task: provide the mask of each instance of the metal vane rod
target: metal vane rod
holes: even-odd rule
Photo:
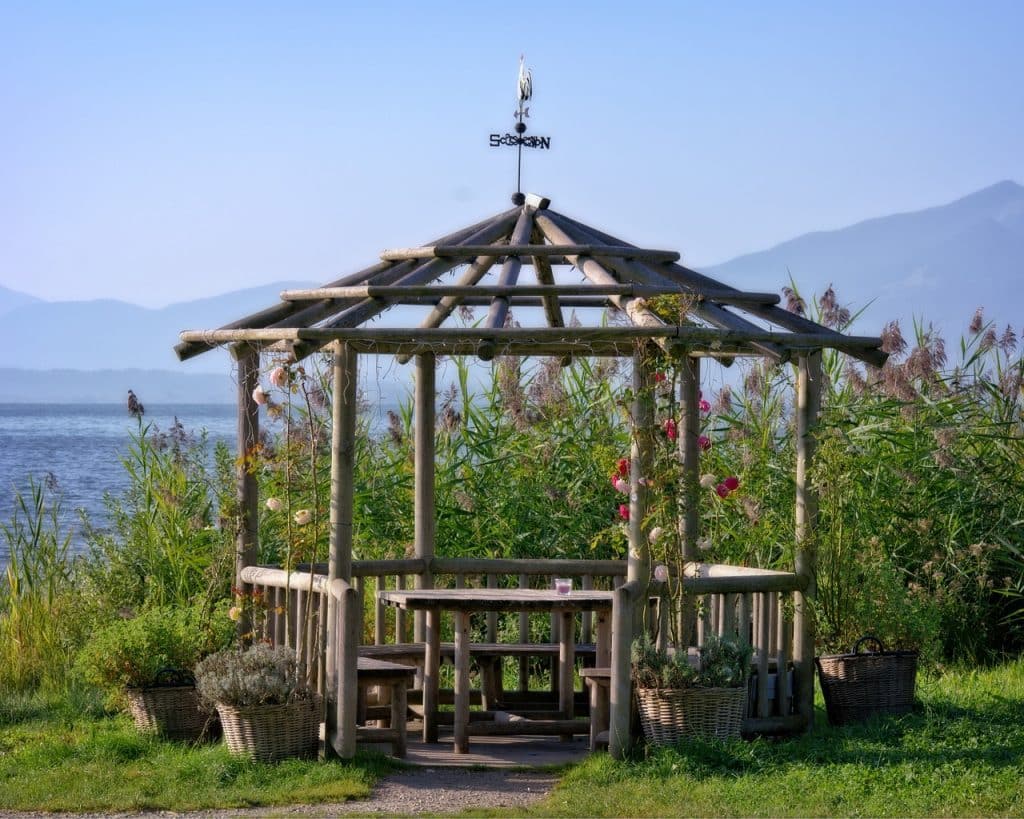
[[[508,133],[504,134],[492,133],[489,137],[489,147],[512,145],[517,146],[517,190],[512,199],[515,204],[520,205],[525,201],[522,191],[521,177],[522,173],[522,147],[549,149],[551,142],[550,137],[523,136],[528,128],[523,120],[529,117],[529,108],[527,104],[532,97],[532,71],[525,66],[525,58],[521,54],[517,86],[517,95],[518,105],[515,114],[515,135]]]

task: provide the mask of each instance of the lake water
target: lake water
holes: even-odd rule
[[[0,404],[0,522],[9,523],[15,502],[15,490],[27,488],[29,475],[44,481],[50,474],[56,480],[63,503],[61,521],[64,532],[72,531],[74,550],[83,549],[79,509],[86,510],[95,526],[105,524],[104,492],[122,492],[129,484],[121,460],[128,451],[131,431],[137,430],[137,421],[129,416],[124,405]],[[234,405],[150,405],[147,401],[145,422],[165,431],[170,429],[177,417],[188,431],[206,430],[211,445],[218,440],[227,441],[233,449],[236,432],[236,411]],[[0,569],[7,564],[7,542],[0,535]]]

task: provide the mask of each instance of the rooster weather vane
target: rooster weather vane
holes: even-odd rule
[[[516,119],[515,134],[507,133],[503,134],[493,133],[489,136],[489,147],[516,146],[518,151],[517,166],[517,192],[513,196],[514,204],[522,204],[525,199],[521,189],[522,150],[524,146],[530,148],[550,149],[551,137],[524,136],[527,129],[524,119],[529,118],[529,108],[527,104],[532,97],[532,71],[525,66],[523,54],[521,54],[517,87],[518,108],[514,115]]]

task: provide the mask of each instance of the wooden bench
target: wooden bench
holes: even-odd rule
[[[417,669],[413,666],[367,657],[359,657],[357,664],[357,683],[358,687],[357,702],[357,741],[391,743],[393,756],[405,757],[407,749],[407,691],[413,680]],[[377,686],[388,692],[390,704],[390,720],[387,728],[366,726],[367,704],[367,688]]]
[[[559,651],[558,643],[471,643],[470,654],[480,669],[482,703],[485,710],[493,710],[506,705],[501,662],[506,657],[521,658],[544,657],[557,659]],[[359,648],[360,658],[370,658],[400,663],[422,670],[425,656],[425,643],[405,643],[400,644],[364,645]],[[596,655],[596,646],[591,643],[575,645],[576,656],[583,659],[584,665],[592,664]],[[453,661],[455,652],[454,643],[441,643],[440,654],[442,660]]]

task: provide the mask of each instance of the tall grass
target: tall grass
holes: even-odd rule
[[[60,495],[53,478],[40,481],[30,477],[26,492],[15,492],[15,505],[9,522],[0,524],[0,529],[9,553],[8,562],[0,588],[0,688],[23,690],[36,687],[51,688],[58,684],[68,661],[69,647],[64,639],[64,628],[61,621],[65,614],[62,599],[68,589],[72,568],[69,556],[70,534],[62,534],[60,524]]]

